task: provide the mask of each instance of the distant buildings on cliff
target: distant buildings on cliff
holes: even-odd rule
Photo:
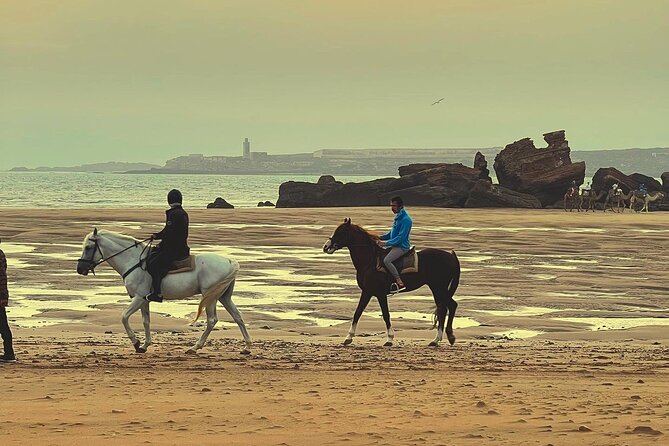
[[[494,157],[501,148],[461,149],[419,149],[407,148],[385,149],[323,149],[310,153],[284,154],[271,155],[266,152],[252,152],[250,140],[246,137],[242,144],[242,156],[206,156],[202,154],[192,154],[168,160],[163,168],[153,170],[174,173],[308,173],[320,174],[322,173],[337,174],[347,173],[352,174],[385,174],[396,175],[398,166],[413,163],[460,163],[471,165],[476,152],[480,151],[487,157]]]

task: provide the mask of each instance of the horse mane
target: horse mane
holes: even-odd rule
[[[379,236],[375,234],[370,233],[369,231],[360,226],[355,224],[351,224],[350,226],[353,231],[354,229],[354,231],[362,234],[373,240],[378,240]]]
[[[125,234],[105,229],[98,230],[98,235],[105,235],[124,241],[128,242],[130,244],[135,243],[140,241],[133,237]],[[93,233],[89,233],[85,238],[83,244],[85,248],[89,240]]]

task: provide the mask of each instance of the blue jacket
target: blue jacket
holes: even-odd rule
[[[390,247],[400,247],[406,249],[410,249],[411,246],[409,236],[412,225],[412,219],[403,207],[399,212],[395,215],[392,228],[389,232],[379,237],[381,240],[386,241],[386,245]]]

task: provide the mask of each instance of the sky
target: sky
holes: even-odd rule
[[[252,149],[278,153],[309,152],[324,148],[454,148],[502,146],[524,137],[531,137],[543,147],[542,133],[565,128],[572,150],[669,146],[669,1],[665,0],[376,0],[297,1],[285,0],[0,0],[0,169],[116,161],[164,163],[169,158],[192,153],[240,155],[244,137],[251,138]]]

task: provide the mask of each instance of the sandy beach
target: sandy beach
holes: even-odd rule
[[[235,258],[242,265],[233,296],[254,339],[252,356],[241,356],[242,340],[238,328],[222,307],[209,343],[197,356],[184,354],[202,332],[203,322],[188,326],[198,300],[152,304],[154,343],[145,355],[135,354],[120,323],[120,314],[128,302],[120,276],[103,264],[95,276],[81,277],[75,271],[84,236],[94,228],[116,230],[142,239],[163,226],[164,210],[48,210],[3,208],[0,235],[9,263],[10,315],[19,363],[0,365],[5,385],[0,407],[4,422],[0,424],[1,444],[257,444],[280,445],[325,444],[444,444],[620,445],[663,444],[669,434],[669,294],[668,214],[565,213],[561,210],[409,209],[415,223],[411,241],[419,248],[432,247],[456,250],[462,265],[455,329],[456,345],[428,349],[433,302],[428,289],[391,297],[390,307],[397,343],[384,349],[385,330],[378,306],[373,300],[361,321],[353,346],[342,346],[359,294],[347,250],[328,255],[321,251],[323,243],[345,216],[373,231],[385,231],[393,218],[388,208],[190,210],[192,253],[214,252]],[[130,321],[142,339],[140,315]]]

